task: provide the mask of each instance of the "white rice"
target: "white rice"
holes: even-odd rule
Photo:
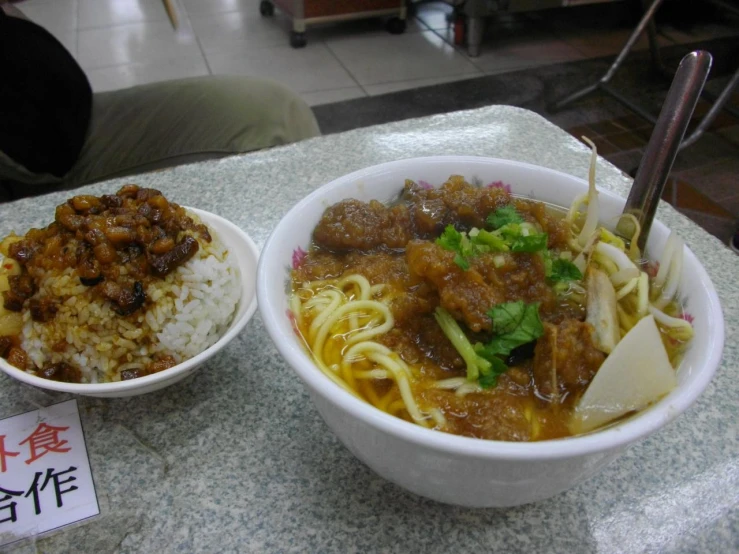
[[[239,273],[233,257],[211,229],[213,240],[209,243],[199,239],[200,247],[194,257],[161,280],[155,281],[146,288],[148,309],[124,318],[114,313],[108,302],[93,296],[92,288],[81,285],[74,269],[67,269],[61,275],[49,273],[40,283],[38,296],[50,296],[60,300],[59,309],[55,317],[48,323],[33,322],[28,309],[23,312],[24,322],[20,344],[39,369],[50,363],[66,362],[80,369],[83,382],[92,383],[120,380],[122,370],[143,368],[154,360],[170,355],[179,363],[200,353],[216,342],[228,328],[240,298]]]

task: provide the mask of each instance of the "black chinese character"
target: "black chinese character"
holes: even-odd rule
[[[4,519],[0,519],[0,524],[10,521],[11,523],[15,523],[17,520],[16,507],[17,503],[14,501],[6,505],[0,505],[0,511],[9,510],[11,516]],[[0,488],[0,492],[3,496],[0,499],[0,504],[9,500],[14,496],[18,497],[23,495],[23,491],[17,491],[7,490],[1,487]]]
[[[41,472],[36,472],[33,482],[25,495],[26,498],[33,494],[35,514],[39,515],[41,511],[39,492],[44,490],[51,480],[53,483],[56,499],[56,503],[59,508],[63,506],[62,495],[78,489],[78,486],[72,485],[66,489],[62,489],[62,485],[76,480],[76,477],[70,476],[64,480],[60,480],[60,476],[76,471],[76,467],[70,465],[70,469],[54,473],[54,468],[47,469],[45,478],[39,488],[39,481],[43,473]]]

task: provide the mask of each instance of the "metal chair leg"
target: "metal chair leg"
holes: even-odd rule
[[[737,70],[720,94],[710,109],[697,126],[690,136],[684,139],[680,146],[681,150],[691,145],[698,140],[711,124],[719,113],[725,106],[739,83],[739,68]]]
[[[583,88],[569,95],[560,101],[552,103],[549,107],[550,111],[556,111],[560,110],[570,103],[587,95],[599,89],[603,89],[610,93],[612,89],[608,89],[604,88],[613,77],[633,48],[637,41],[653,20],[655,13],[662,4],[663,0],[654,0],[646,11],[615,60],[601,79],[596,83]],[[655,30],[654,45],[653,49],[657,51],[657,60],[660,59],[656,43],[656,32]],[[623,97],[617,98],[617,100],[622,101]],[[632,107],[633,103],[628,106]]]

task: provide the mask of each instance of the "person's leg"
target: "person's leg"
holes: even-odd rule
[[[298,96],[276,83],[255,78],[231,76],[212,76],[157,83],[94,95],[92,121],[86,142],[79,159],[71,171],[63,179],[62,187],[70,188],[97,181],[197,161],[256,150],[289,143],[319,135],[318,126],[311,110]]]

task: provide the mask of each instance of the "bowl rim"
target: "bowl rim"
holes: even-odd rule
[[[533,461],[567,458],[614,450],[637,441],[667,425],[694,403],[708,385],[721,362],[724,342],[724,318],[717,293],[704,267],[689,248],[685,245],[685,258],[687,263],[697,268],[699,281],[708,294],[707,312],[713,316],[707,324],[713,326],[706,345],[708,354],[700,364],[704,369],[691,387],[669,393],[672,397],[669,402],[661,401],[624,421],[586,434],[559,439],[523,443],[482,439],[460,436],[424,428],[386,413],[357,398],[334,383],[321,372],[294,338],[286,336],[277,322],[279,317],[284,316],[270,299],[274,276],[266,274],[271,250],[276,247],[278,239],[291,227],[291,222],[305,207],[314,203],[336,189],[350,185],[360,179],[395,170],[411,164],[441,162],[497,164],[553,174],[575,181],[588,188],[585,180],[560,171],[529,163],[483,156],[455,156],[451,155],[409,158],[373,165],[339,177],[316,189],[292,207],[281,219],[264,244],[257,271],[257,296],[259,308],[266,330],[282,356],[312,392],[362,422],[390,435],[418,446],[444,452],[486,459],[528,460]],[[599,188],[600,193],[622,203],[624,199],[611,191]],[[670,229],[657,219],[653,226]]]
[[[178,375],[186,372],[207,360],[228,344],[245,326],[254,314],[257,308],[256,289],[242,317],[238,320],[233,322],[227,331],[218,341],[205,350],[193,357],[172,367],[154,374],[125,381],[102,383],[66,383],[43,378],[28,373],[11,365],[4,359],[0,357],[0,369],[9,376],[24,383],[48,390],[77,394],[118,393],[151,386],[169,380]],[[229,228],[242,241],[249,253],[253,256],[257,266],[260,260],[260,252],[253,240],[239,227],[225,218],[207,211],[190,207],[182,206],[200,217],[207,223],[214,220],[219,225]]]

